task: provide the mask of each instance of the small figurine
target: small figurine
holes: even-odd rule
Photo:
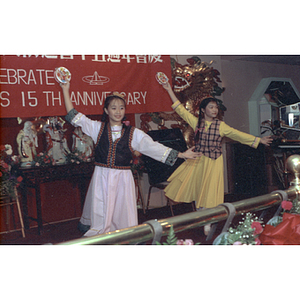
[[[83,133],[81,127],[77,127],[74,129],[73,136],[73,141],[72,150],[73,152],[77,151],[82,153],[86,158],[90,158],[93,155],[94,143],[91,137]]]
[[[17,136],[18,150],[19,154],[21,158],[21,162],[20,166],[23,167],[29,167],[31,166],[33,161],[36,154],[36,148],[38,147],[38,143],[37,134],[34,127],[32,122],[28,121],[25,121],[23,129],[21,129]]]
[[[44,125],[44,131],[46,132],[47,150],[46,150],[49,156],[51,156],[54,160],[56,164],[62,164],[66,163],[66,157],[68,153],[70,153],[65,136],[63,127],[63,123],[58,121],[58,117],[50,117],[49,120],[49,124]]]

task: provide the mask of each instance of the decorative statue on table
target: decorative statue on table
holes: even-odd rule
[[[65,136],[65,130],[63,128],[64,121],[60,121],[57,117],[51,117],[49,119],[48,118],[49,124],[44,125],[44,130],[46,133],[47,150],[46,150],[49,156],[51,156],[54,160],[56,164],[62,164],[66,163],[66,157],[68,153],[70,153]]]
[[[81,153],[87,158],[93,157],[94,143],[91,137],[83,133],[81,127],[77,127],[74,129],[73,136],[73,140],[72,151],[75,152],[77,151]]]
[[[36,149],[38,145],[37,133],[34,126],[32,122],[28,121],[25,121],[23,129],[21,129],[17,136],[18,150],[19,154],[21,158],[21,167],[29,167],[31,166],[33,161],[36,154]]]

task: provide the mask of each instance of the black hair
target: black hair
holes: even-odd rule
[[[101,116],[101,121],[104,122],[108,122],[108,116],[105,111],[105,107],[107,110],[109,106],[112,101],[118,99],[123,101],[126,108],[126,103],[125,99],[120,96],[112,94],[112,95],[107,96],[104,102],[103,113],[102,118]],[[126,120],[126,116],[125,115],[124,118],[121,120],[124,121]]]
[[[218,106],[219,109],[219,104],[218,99],[211,97],[209,97],[202,100],[199,106],[199,112],[198,121],[196,129],[197,130],[194,138],[195,144],[199,141],[199,133],[200,135],[198,128],[199,130],[202,122],[203,122],[204,114],[202,111],[202,109],[205,109],[207,105],[211,102],[215,102]]]

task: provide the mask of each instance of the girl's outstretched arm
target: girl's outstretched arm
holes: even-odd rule
[[[168,92],[171,99],[173,103],[177,102],[178,100],[172,89],[172,88],[169,82],[168,82],[164,84],[162,84],[162,85],[164,89]]]
[[[64,99],[65,107],[67,111],[67,113],[74,108],[74,107],[71,101],[69,93],[70,84],[69,82],[67,83],[60,83],[61,88],[62,88]]]

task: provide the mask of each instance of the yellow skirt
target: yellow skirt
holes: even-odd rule
[[[189,159],[187,160],[178,167],[168,179],[169,183],[165,190],[166,196],[176,202],[184,202],[189,203],[195,200],[196,208],[202,207],[209,208],[214,207],[224,202],[224,185],[223,162],[223,156],[221,155],[218,159],[214,160],[207,157],[203,156],[195,160]]]

